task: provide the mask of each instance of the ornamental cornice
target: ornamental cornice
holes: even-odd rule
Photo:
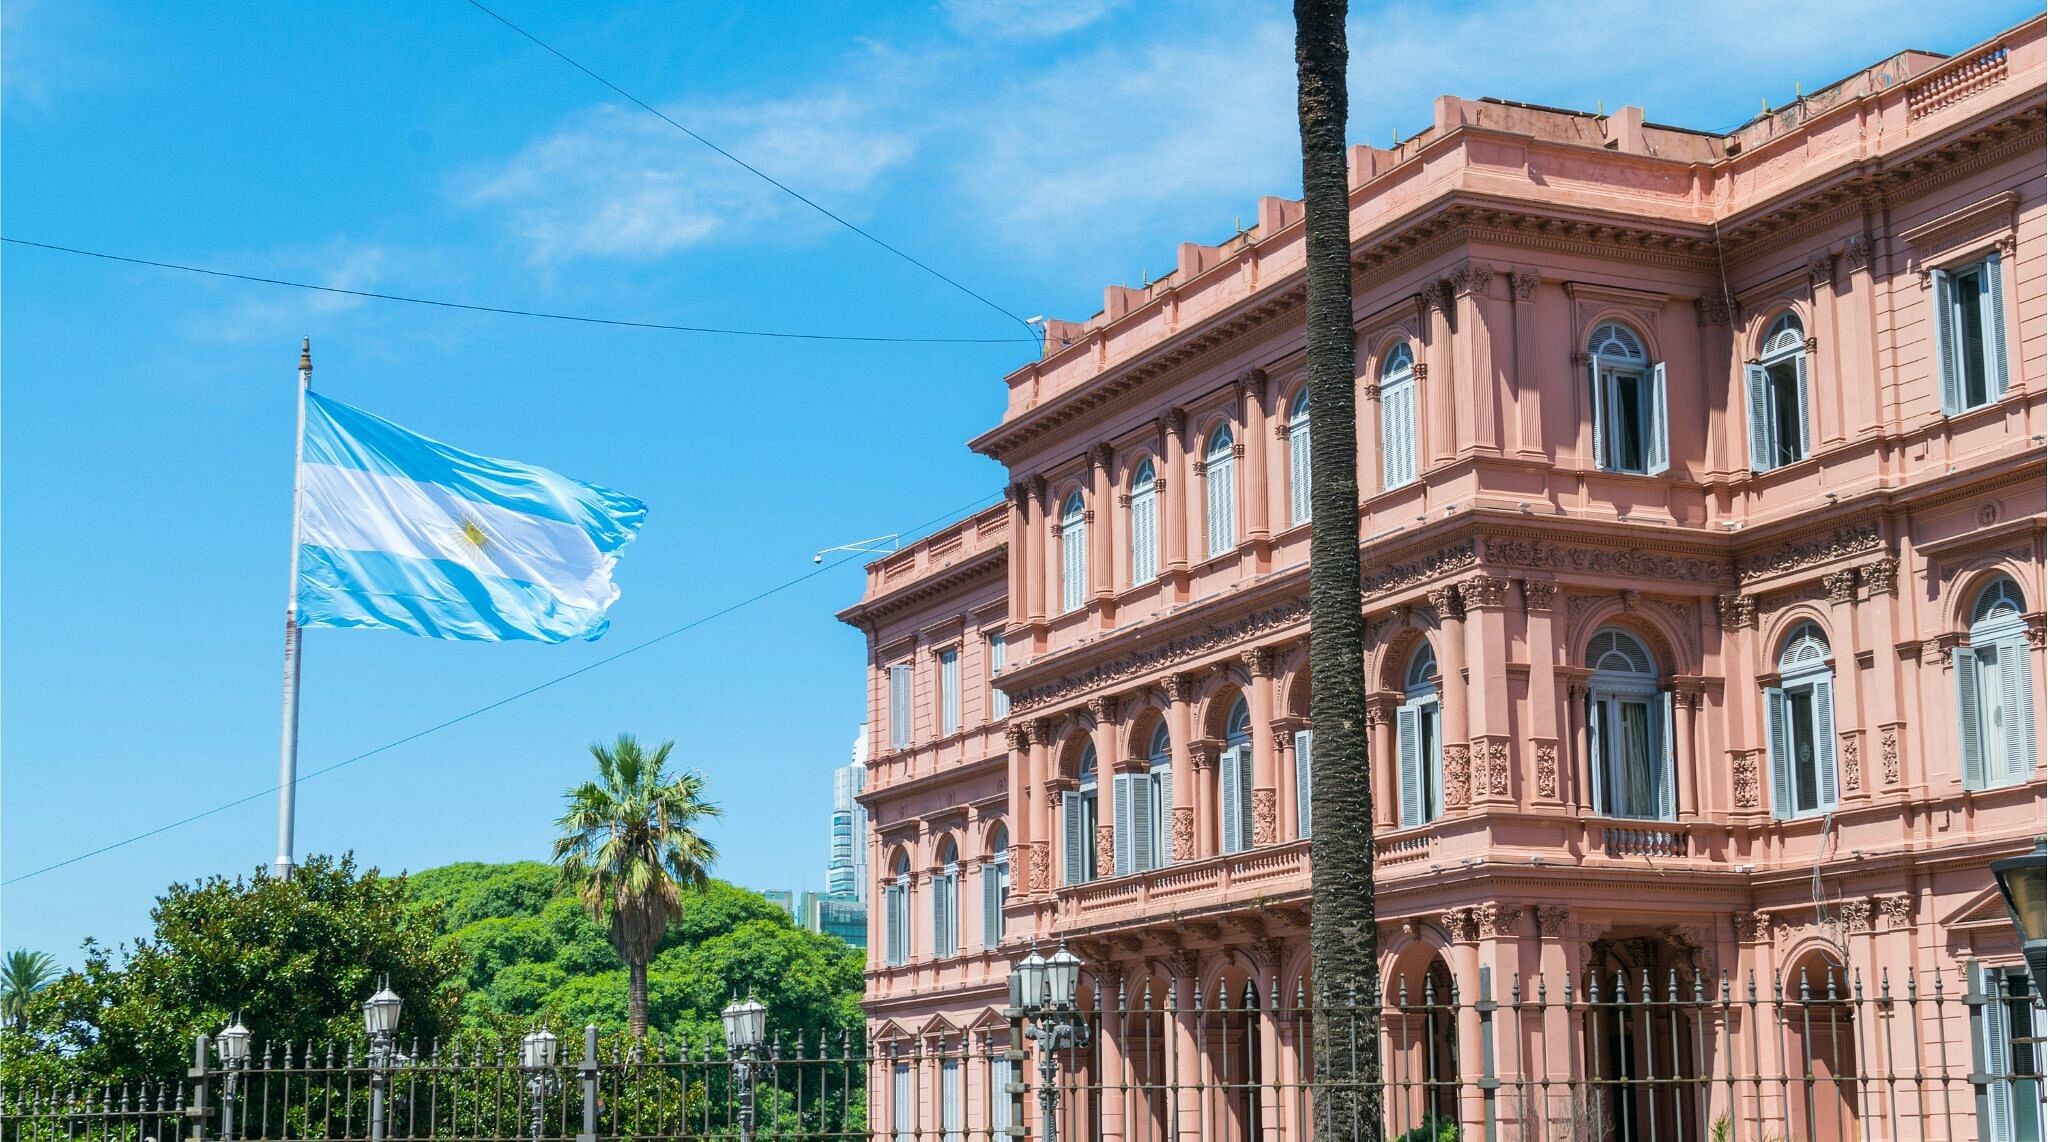
[[[850,625],[870,624],[926,602],[1007,567],[1007,542],[997,544],[969,556],[962,562],[935,575],[928,576],[850,607],[838,614],[839,620]]]
[[[1256,611],[1237,620],[1195,631],[1159,644],[1131,652],[1088,669],[1012,693],[1012,712],[1025,712],[1055,705],[1072,697],[1180,663],[1307,621],[1308,603],[1304,596],[1265,610]],[[1168,684],[1170,693],[1176,679],[1170,677]]]
[[[1737,562],[1739,581],[1746,586],[1757,580],[1844,557],[1880,549],[1882,542],[1880,526],[1874,517],[1859,523],[1837,524],[1827,533],[1810,532],[1787,539],[1768,549],[1740,556]]]

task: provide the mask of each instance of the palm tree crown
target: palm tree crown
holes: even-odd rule
[[[664,768],[675,743],[667,741],[648,753],[631,734],[621,734],[615,743],[590,746],[598,777],[570,789],[553,851],[565,884],[573,887],[594,921],[607,924],[611,943],[629,969],[629,1024],[636,1038],[646,1032],[646,967],[671,923],[680,917],[682,890],[705,888],[717,854],[715,846],[696,831],[702,821],[723,815],[719,807],[702,799],[705,781],[701,773],[667,774]]]
[[[54,959],[45,952],[17,949],[7,954],[0,966],[0,1016],[20,1031],[26,1028],[29,1003],[34,995],[55,979],[58,973]]]

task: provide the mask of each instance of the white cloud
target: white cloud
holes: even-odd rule
[[[469,205],[499,210],[538,262],[551,263],[582,257],[658,258],[702,242],[755,240],[767,234],[809,233],[825,220],[764,181],[635,106],[607,105],[576,116],[562,128],[529,144],[496,171],[474,180],[463,195]],[[860,197],[913,153],[910,136],[885,122],[877,107],[843,91],[713,109],[674,106],[666,112],[768,174],[842,214],[861,214]]]
[[[943,0],[942,5],[954,27],[966,35],[985,35],[1014,39],[1048,38],[1063,35],[1095,23],[1121,4],[1121,0]]]

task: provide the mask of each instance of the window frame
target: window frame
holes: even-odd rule
[[[1130,482],[1130,505],[1131,583],[1134,587],[1155,581],[1159,576],[1160,553],[1159,506],[1157,467],[1149,455],[1141,458],[1133,470]]]
[[[1602,626],[1587,641],[1586,664],[1590,672],[1586,701],[1587,748],[1595,815],[1621,820],[1675,821],[1676,764],[1670,692],[1660,687],[1658,661],[1638,636],[1620,627]],[[1645,707],[1653,809],[1649,812],[1618,812],[1616,801],[1627,801],[1621,763],[1610,754],[1619,738],[1624,704],[1640,703]],[[1595,658],[1594,649],[1603,635],[1626,641],[1642,660],[1643,668],[1604,666],[1608,653]]]
[[[1645,337],[1622,321],[1610,320],[1596,326],[1587,343],[1593,458],[1595,467],[1602,471],[1634,475],[1661,475],[1669,469],[1668,386],[1664,362],[1650,360]],[[1619,417],[1621,382],[1633,379],[1639,386],[1638,409],[1633,425],[1640,439],[1641,467],[1625,466],[1615,454],[1618,447],[1613,417]]]
[[[1840,808],[1840,783],[1835,747],[1836,727],[1834,693],[1835,675],[1832,645],[1819,623],[1807,618],[1792,626],[1782,641],[1776,683],[1765,690],[1766,744],[1772,776],[1772,815],[1779,820],[1800,820],[1832,814]],[[1798,807],[1799,758],[1791,755],[1795,698],[1803,694],[1808,698],[1804,722],[1813,742],[1815,806],[1809,810]],[[1821,653],[1811,659],[1801,660],[1802,644],[1817,641]]]
[[[1786,310],[1772,321],[1757,358],[1744,365],[1750,423],[1750,464],[1752,472],[1763,473],[1801,462],[1813,456],[1813,440],[1810,362],[1803,324],[1795,311]],[[1784,459],[1786,432],[1778,417],[1777,380],[1772,370],[1789,366],[1795,392],[1797,455]]]
[[[937,649],[934,655],[936,667],[938,719],[941,737],[951,737],[961,731],[961,704],[960,681],[961,647],[957,642]]]
[[[1226,420],[1217,424],[1205,438],[1203,469],[1205,491],[1206,557],[1215,558],[1232,553],[1238,548],[1236,469],[1236,437],[1230,423]]]
[[[1006,719],[1010,712],[1010,698],[996,683],[1006,665],[1007,649],[1006,633],[998,628],[986,636],[985,644],[988,657],[988,686],[990,698],[989,705],[991,719]]]
[[[914,664],[908,659],[887,664],[890,749],[899,751],[910,748],[914,740]]]
[[[1086,605],[1088,590],[1088,524],[1085,498],[1079,489],[1070,492],[1064,501],[1058,526],[1059,550],[1061,564],[1060,581],[1061,614],[1079,611]]]
[[[1006,922],[1003,912],[1011,892],[1009,846],[1006,826],[998,823],[990,836],[989,851],[981,866],[980,875],[983,879],[983,950],[996,950],[1005,936]]]
[[[2030,781],[2039,764],[2031,647],[2026,639],[2025,598],[2012,576],[2000,573],[1973,594],[1966,642],[1955,654],[1960,768],[1964,787],[1973,790],[1997,789]],[[1990,738],[1996,733],[1996,749]]]
[[[1431,645],[1426,639],[1410,655],[1408,668],[1404,673],[1404,700],[1396,711],[1396,778],[1397,828],[1423,827],[1444,816],[1442,758],[1443,739],[1441,670]]]
[[[1999,251],[1993,250],[1930,271],[1933,338],[1935,345],[1936,377],[1940,390],[1942,411],[1944,416],[1955,416],[1997,403],[2010,391],[2010,364],[2005,333],[2004,259]],[[1955,290],[1957,279],[1975,274],[1981,278],[1978,320],[1983,351],[1984,399],[1974,402],[1969,401],[1962,349],[1965,332]]]
[[[1151,819],[1153,870],[1172,863],[1171,846],[1171,818],[1174,775],[1170,732],[1162,718],[1155,728],[1148,752],[1148,769],[1145,777],[1151,783],[1152,815]]]
[[[932,959],[955,957],[959,951],[958,927],[959,899],[958,888],[960,867],[957,842],[950,837],[943,838],[939,852],[938,868],[933,877],[930,907],[932,926]]]
[[[1310,433],[1309,393],[1307,384],[1303,383],[1290,403],[1286,429],[1289,454],[1289,484],[1290,526],[1310,522],[1312,515],[1312,448]]]
[[[1418,446],[1419,421],[1418,404],[1419,384],[1414,371],[1414,353],[1409,341],[1404,338],[1388,349],[1383,357],[1379,377],[1379,396],[1382,490],[1387,491],[1407,485],[1419,478]]]
[[[1219,818],[1219,850],[1224,853],[1246,852],[1255,847],[1252,780],[1253,760],[1252,729],[1247,695],[1238,691],[1226,716],[1223,749],[1218,763]]]

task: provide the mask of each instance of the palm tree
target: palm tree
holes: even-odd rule
[[[57,964],[48,953],[17,949],[8,954],[0,968],[0,1017],[10,1022],[17,1031],[26,1031],[29,1004],[34,996],[58,976]]]
[[[718,851],[695,830],[702,821],[723,815],[719,807],[703,800],[704,778],[700,772],[671,777],[663,770],[675,743],[666,741],[649,754],[631,734],[622,733],[613,744],[593,743],[590,748],[599,776],[567,791],[568,808],[557,823],[562,833],[552,848],[565,885],[573,887],[594,921],[608,925],[610,941],[629,970],[629,1027],[635,1039],[644,1038],[647,1030],[647,965],[672,922],[680,917],[682,891],[706,887]]]
[[[1316,737],[1313,790],[1311,970],[1325,1000],[1313,1027],[1318,1138],[1382,1137],[1379,1091],[1377,953],[1372,824],[1374,813],[1366,745],[1361,567],[1356,456],[1351,251],[1344,133],[1348,119],[1346,0],[1295,0],[1299,127],[1302,145],[1307,291],[1305,327],[1310,419],[1311,493],[1310,614],[1311,714]],[[1332,1002],[1363,1005],[1339,1013]]]

